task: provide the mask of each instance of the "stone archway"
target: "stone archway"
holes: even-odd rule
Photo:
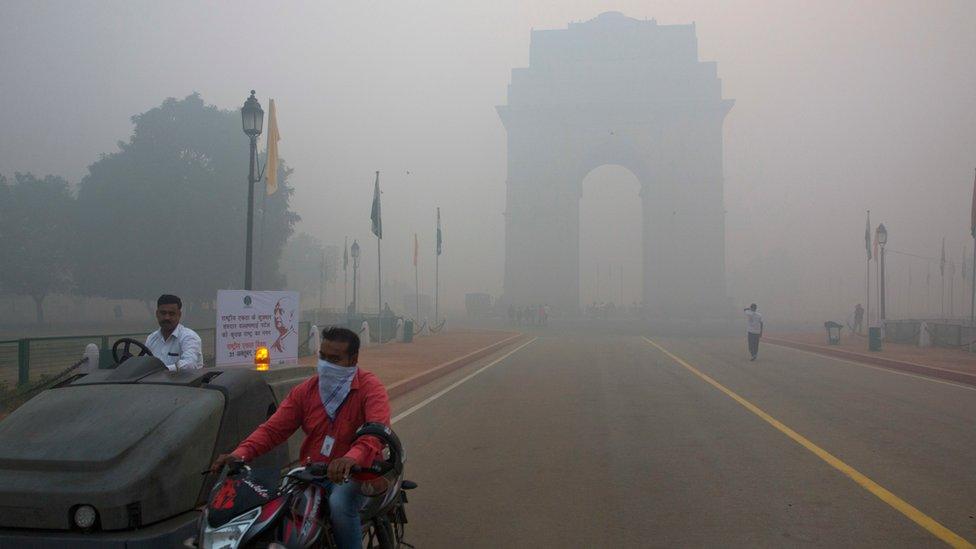
[[[614,164],[604,164],[586,174],[581,183],[579,237],[580,307],[585,310],[588,306],[598,303],[613,303],[619,315],[632,305],[643,301],[642,270],[642,211],[639,198],[640,184],[635,175],[625,167]]]
[[[506,228],[505,298],[511,303],[549,303],[559,312],[576,312],[579,296],[579,203],[582,179],[593,169],[604,164],[619,164],[632,172],[641,184],[643,255],[643,292],[649,315],[712,316],[726,313],[724,265],[725,247],[722,162],[722,124],[734,101],[723,99],[715,62],[699,62],[694,25],[660,25],[609,12],[586,22],[570,24],[568,29],[532,31],[529,68],[513,69],[507,105],[496,107],[508,134],[508,166]]]

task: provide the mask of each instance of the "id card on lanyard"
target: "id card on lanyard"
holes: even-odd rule
[[[331,457],[331,453],[335,442],[335,438],[331,435],[326,435],[321,448],[321,454],[326,457]]]
[[[329,424],[325,438],[324,438],[320,453],[327,458],[331,458],[332,451],[336,440],[335,435],[337,430],[336,425],[345,402],[344,400],[336,410],[336,416],[335,420],[329,419]],[[348,396],[347,394],[346,400],[348,400]],[[328,414],[325,415],[328,419]]]

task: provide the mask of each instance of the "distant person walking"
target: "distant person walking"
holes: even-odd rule
[[[754,302],[749,308],[744,309],[748,323],[747,332],[749,352],[751,356],[751,361],[755,361],[758,354],[759,344],[763,331],[763,322],[762,315],[757,312],[757,306]]]
[[[854,322],[853,331],[856,333],[862,333],[863,327],[864,309],[860,303],[855,306],[854,313]]]

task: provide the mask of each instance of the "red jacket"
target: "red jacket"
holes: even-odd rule
[[[390,426],[390,409],[387,392],[382,384],[374,374],[359,369],[351,384],[350,392],[339,409],[334,424],[328,417],[318,391],[319,381],[317,374],[292,389],[273,415],[259,427],[231,453],[247,462],[269,451],[289,438],[300,426],[305,434],[300,453],[300,461],[327,462],[338,457],[352,457],[360,467],[369,467],[382,449],[382,444],[373,437],[362,437],[353,444],[356,430],[365,422],[377,422]],[[325,456],[321,452],[327,434],[335,438],[331,456]]]

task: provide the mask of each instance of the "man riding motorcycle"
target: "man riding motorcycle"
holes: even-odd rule
[[[316,375],[292,389],[275,413],[229,454],[221,454],[210,468],[216,472],[231,460],[249,461],[286,441],[297,428],[301,427],[306,436],[302,444],[300,454],[302,462],[327,462],[330,518],[338,546],[342,549],[361,548],[361,526],[359,512],[364,500],[358,482],[349,478],[354,466],[368,468],[383,449],[380,441],[371,436],[355,438],[357,427],[370,422],[390,426],[390,407],[386,389],[376,376],[358,368],[359,336],[346,328],[330,328],[323,330]]]

